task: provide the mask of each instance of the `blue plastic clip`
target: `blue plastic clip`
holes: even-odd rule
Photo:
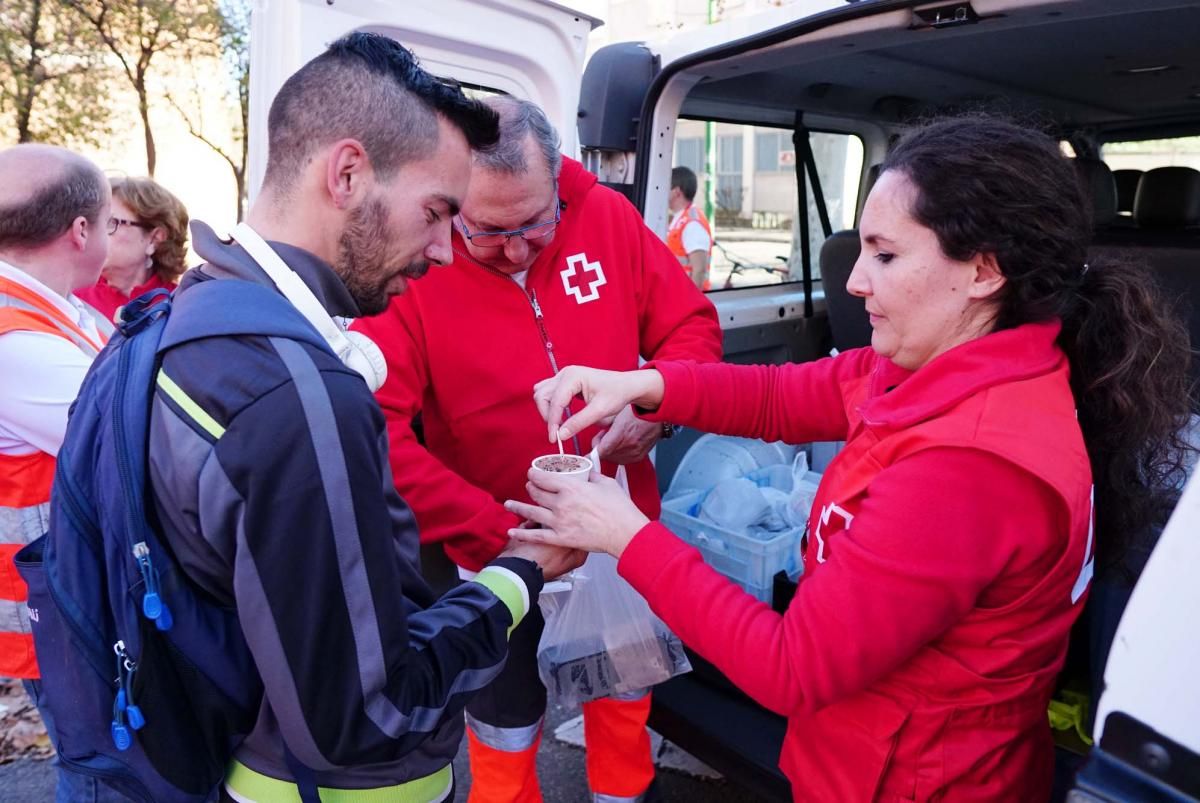
[[[159,616],[155,620],[156,627],[161,631],[169,631],[173,626],[173,617],[168,606],[165,602],[160,602],[161,610]]]
[[[143,579],[146,591],[142,601],[142,613],[149,619],[155,622],[157,629],[165,632],[173,627],[173,618],[167,605],[160,595],[158,583],[159,579],[157,571],[153,566],[148,547],[145,542],[138,542],[133,549],[133,554],[138,563],[139,569]]]
[[[144,615],[149,619],[157,621],[162,614],[162,604],[161,599],[156,592],[150,591],[145,594],[143,598],[142,610]]]

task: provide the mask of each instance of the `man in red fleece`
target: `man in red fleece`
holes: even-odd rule
[[[545,426],[530,396],[533,385],[571,364],[626,371],[637,367],[639,357],[710,362],[721,359],[721,335],[714,308],[679,269],[677,261],[629,203],[572,160],[560,156],[557,133],[537,106],[508,97],[489,101],[502,117],[498,145],[476,156],[469,192],[455,226],[454,262],[417,282],[383,314],[355,325],[379,344],[388,358],[389,378],[377,397],[388,418],[392,467],[397,488],[415,513],[425,543],[441,542],[447,555],[466,573],[478,570],[503,549],[518,519],[501,506],[504,499],[525,497],[525,474],[533,458],[546,452]],[[542,800],[534,766],[547,696],[536,670],[536,650],[544,620],[533,610],[511,636],[509,661],[502,675],[467,707],[473,803]],[[627,700],[603,699],[584,705],[589,786],[598,801],[637,801],[654,779],[646,723],[651,699],[647,691]],[[646,455],[670,427],[641,421],[627,408],[603,429],[589,428],[562,446],[571,453],[586,454],[597,444],[607,474],[625,464],[632,500],[650,519],[658,517],[660,505],[653,466]],[[411,426],[421,413],[426,445],[422,448]]]

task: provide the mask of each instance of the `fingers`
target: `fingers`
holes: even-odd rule
[[[549,399],[554,386],[559,380],[559,376],[554,376],[540,381],[534,385],[533,392],[534,401],[540,413],[544,419],[547,417]]]
[[[529,482],[526,487],[531,499],[538,505],[544,508],[549,509],[559,495],[556,492],[544,490],[533,483]]]
[[[560,545],[562,541],[558,540],[558,535],[551,529],[540,528],[534,529],[523,529],[516,528],[508,530],[508,534],[513,540],[527,543]]]
[[[592,447],[602,459],[607,459],[615,446],[620,444],[621,438],[621,434],[616,430],[610,428],[599,433],[593,440]]]
[[[546,416],[551,441],[566,440],[579,432],[584,427],[578,426],[567,426],[564,433],[563,417],[573,399],[584,392],[584,381],[578,370],[568,367],[558,374],[558,382],[547,388],[549,392]]]
[[[557,442],[557,429],[571,400],[580,390],[580,383],[576,381],[574,372],[568,367],[555,375],[534,385],[534,400],[539,412],[547,423],[549,442]]]
[[[589,483],[599,486],[602,488],[614,488],[618,487],[617,481],[613,478],[597,472],[589,476]]]
[[[629,383],[629,376],[619,372],[605,371],[577,366],[570,366],[563,369],[555,376],[534,385],[534,400],[539,412],[547,423],[549,442],[565,441],[598,422],[610,422],[629,402],[629,398],[620,398],[623,387]],[[579,395],[586,403],[582,410],[572,415],[564,422],[564,413],[569,413],[571,403]]]
[[[527,472],[527,480],[533,485],[543,490],[553,493],[557,493],[573,481],[554,473],[530,468]]]
[[[549,526],[553,516],[552,512],[542,507],[512,500],[507,500],[504,504],[505,509],[523,518],[544,526]],[[524,528],[514,528],[508,532],[511,538],[513,531],[527,532],[531,530]]]
[[[575,413],[557,428],[557,437],[565,441],[596,423],[601,422],[611,414],[600,404],[598,399],[594,399],[581,410]],[[556,441],[554,428],[551,428],[551,440]],[[559,410],[561,416],[561,410],[566,409],[566,402]]]
[[[554,437],[557,419],[550,418],[549,397],[553,383],[557,382],[557,376],[535,383],[533,396],[538,412],[548,424],[549,440],[554,441]]]

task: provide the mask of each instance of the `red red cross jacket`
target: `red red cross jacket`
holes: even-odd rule
[[[1067,359],[1054,343],[1060,327],[1052,322],[999,332],[957,347],[910,374],[865,348],[819,362],[779,367],[657,364],[667,383],[659,416],[707,430],[796,443],[846,438],[848,443],[826,472],[810,517],[804,579],[783,617],[709,569],[698,554],[655,523],[647,526],[624,551],[619,569],[684,641],[711,660],[753,698],[790,719],[780,762],[799,801],[942,800],[960,801],[1045,800],[1049,795],[1053,759],[1046,707],[1091,576],[1091,473],[1069,386]]]
[[[506,499],[526,499],[526,474],[532,458],[550,451],[543,422],[532,400],[532,387],[560,367],[575,364],[618,370],[636,369],[639,358],[711,361],[721,359],[721,335],[713,305],[694,287],[664,244],[646,227],[634,207],[573,160],[564,158],[558,190],[566,205],[556,235],[527,271],[525,287],[466,258],[463,242],[455,235],[456,260],[449,266],[433,269],[380,315],[354,324],[378,343],[387,357],[390,376],[376,395],[388,419],[391,464],[397,489],[415,513],[423,543],[442,541],[451,560],[474,571],[496,556],[507,542],[506,531],[518,521],[500,505]],[[653,519],[659,514],[659,501],[652,463],[646,460],[627,468],[632,498]],[[417,443],[410,421],[421,412],[428,451]],[[580,452],[589,452],[595,429],[577,438]]]

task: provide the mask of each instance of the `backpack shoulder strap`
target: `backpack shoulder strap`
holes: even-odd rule
[[[249,335],[276,336],[310,343],[328,350],[324,340],[289,302],[271,289],[245,280],[224,279],[201,282],[156,305],[149,296],[134,305],[132,317],[120,327],[125,340],[119,342],[111,403],[113,446],[118,463],[123,466],[121,481],[124,488],[125,547],[135,557],[144,582],[142,609],[145,616],[154,621],[159,630],[169,630],[173,625],[173,614],[159,591],[156,563],[168,560],[155,531],[146,519],[147,455],[148,430],[156,377],[162,354],[171,347],[206,337]]]
[[[216,336],[276,336],[309,343],[329,351],[328,344],[290,302],[273,289],[257,283],[238,279],[212,279],[192,285],[182,292],[177,291],[173,303],[173,309],[158,346],[159,353],[189,341]]]

